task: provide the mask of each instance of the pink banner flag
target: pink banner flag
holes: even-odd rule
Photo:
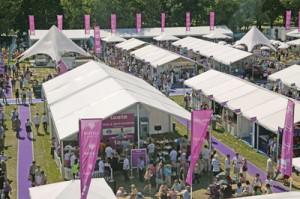
[[[215,22],[215,12],[213,11],[211,12],[210,13],[210,30],[214,30]]]
[[[136,16],[136,31],[138,34],[141,30],[142,24],[141,26],[142,22],[142,18],[141,13],[137,13]]]
[[[186,31],[190,31],[190,29],[191,23],[190,12],[186,12]]]
[[[165,13],[161,13],[161,32],[164,32],[165,30]]]
[[[30,35],[35,35],[35,23],[34,16],[33,15],[29,15],[29,25]]]
[[[298,12],[298,32],[300,32],[300,12]]]
[[[117,19],[116,14],[111,14],[111,31],[112,33],[116,33],[117,21]]]
[[[96,55],[99,55],[101,52],[101,43],[100,32],[100,28],[99,26],[95,26],[94,29],[94,51]]]
[[[295,105],[293,101],[289,100],[288,101],[287,108],[286,112],[284,129],[283,130],[282,146],[281,151],[280,171],[283,175],[291,176],[292,172],[292,165],[293,151],[293,147],[294,127],[294,107]]]
[[[85,34],[90,34],[90,15],[84,15],[84,20]]]
[[[206,137],[209,123],[212,117],[212,110],[197,110],[192,112],[192,120],[191,122],[192,126],[191,142],[192,140],[191,147],[191,161],[189,169],[187,174],[186,183],[190,185],[192,185],[192,178],[195,167],[197,162],[199,158],[200,153]]]
[[[68,66],[63,60],[60,60],[58,63],[59,74],[63,74],[63,73],[67,72],[69,67]]]
[[[98,157],[98,153],[101,139],[100,138],[100,133],[102,129],[102,120],[100,119],[81,119],[79,124],[80,130],[80,135],[79,139],[80,143],[80,181],[81,195],[81,199],[86,199],[87,197],[90,184],[93,172],[95,167],[96,161]]]
[[[59,30],[61,31],[63,28],[63,15],[57,15],[57,25]]]
[[[291,20],[291,10],[287,10],[286,13],[286,19],[285,26],[286,30],[290,30]]]

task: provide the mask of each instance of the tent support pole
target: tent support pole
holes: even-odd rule
[[[276,161],[278,165],[279,162],[279,147],[280,137],[280,133],[281,133],[279,129],[278,130],[277,139],[276,148],[277,146],[276,153]]]
[[[61,174],[64,180],[65,178],[66,180],[65,176],[64,167],[64,147],[63,140],[61,140]]]
[[[252,125],[252,148],[255,148],[255,122],[253,122]]]
[[[137,103],[137,129],[138,143],[138,148],[140,148],[140,105],[141,104]]]
[[[257,148],[257,151],[259,151],[259,125],[257,122],[257,135],[256,139],[257,145],[256,144]]]

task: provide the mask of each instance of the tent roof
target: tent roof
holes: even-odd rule
[[[78,120],[81,118],[106,118],[138,103],[142,104],[185,119],[190,120],[190,113],[168,98],[159,91],[143,80],[134,76],[110,67],[102,63],[91,61],[87,63],[44,83],[43,88],[55,125],[59,139],[63,140],[75,134],[78,130]]]
[[[246,58],[252,55],[252,53],[247,52],[240,50],[227,46],[204,40],[191,37],[187,37],[185,38],[177,41],[172,44],[172,45],[183,48],[187,48],[189,50],[194,50],[192,51],[205,57],[210,57],[212,56],[214,60],[223,64],[228,65],[229,65],[236,62]]]
[[[276,133],[279,127],[283,128],[288,98],[284,96],[266,89],[234,76],[213,70],[210,70],[206,72],[185,81],[184,84],[196,90],[200,90],[204,95],[213,97],[215,101],[221,104],[226,104],[227,107],[232,110],[240,110],[243,116],[249,119],[255,118],[260,125]],[[300,103],[295,100],[295,122],[300,122]]]
[[[204,37],[210,39],[231,39],[232,37],[225,34],[219,31],[214,31],[208,34],[203,36]]]
[[[30,198],[31,199],[39,199],[43,198],[52,199],[64,199],[69,198],[76,199],[80,199],[80,180],[70,180],[72,181],[67,181],[50,184],[44,185],[43,186],[33,187],[29,188]],[[117,198],[113,192],[104,179],[105,178],[92,178],[89,190],[87,197],[89,199],[117,199]]]
[[[109,35],[106,37],[102,39],[104,41],[108,43],[116,43],[125,41],[127,40],[115,34],[110,34],[112,35]]]
[[[300,44],[300,39],[295,39],[297,40],[294,40],[286,42],[288,45],[293,46],[299,46]]]
[[[130,54],[134,56],[137,59],[150,63],[151,66],[155,67],[163,65],[174,61],[181,58],[189,62],[193,63],[194,61],[190,59],[180,55],[167,50],[153,45],[148,45],[146,46],[131,52]]]
[[[71,40],[68,38],[53,25],[42,38],[38,41],[32,46],[20,55],[20,61],[24,59],[32,56],[38,54],[44,54],[48,55],[54,60],[57,62],[60,61],[62,56],[67,52],[75,52],[83,55],[88,56],[88,53],[86,52]]]
[[[300,65],[293,65],[284,69],[274,73],[269,76],[268,77],[269,80],[274,81],[281,80],[283,84],[284,84],[289,87],[291,87],[294,83],[297,89],[300,89]]]
[[[116,48],[120,48],[120,49],[128,51],[135,48],[139,47],[145,44],[147,44],[147,43],[141,40],[140,40],[133,38],[128,40],[127,40],[123,42],[117,44],[116,47]]]
[[[253,26],[240,40],[235,43],[238,44],[242,44],[247,46],[249,52],[253,51],[254,48],[258,45],[263,45],[267,46],[276,51],[276,50],[272,45],[269,39],[261,32],[256,28],[258,27]]]
[[[153,28],[142,28],[140,32],[138,33],[137,33],[135,28],[124,28],[118,29],[116,30],[116,34],[124,38],[152,38],[158,36],[162,33],[160,27],[155,27]],[[193,36],[199,36],[207,34],[211,33],[210,32],[210,27],[208,26],[199,26],[197,27],[192,27],[191,26],[190,31],[186,31],[186,27],[166,27],[165,29],[165,33],[169,35],[180,36],[178,37]],[[62,30],[62,31],[68,38],[76,40],[84,39],[95,36],[94,35],[94,33],[93,29],[90,30],[90,34],[86,35],[84,29],[73,29],[71,30]],[[35,30],[35,35],[30,35],[30,39],[33,40],[38,40],[42,38],[47,32],[47,30]],[[215,29],[220,31],[225,34],[229,35],[233,35],[233,32],[225,26],[216,26]],[[111,30],[109,29],[101,29],[101,34],[100,34],[102,38],[109,36],[111,34]]]
[[[164,33],[162,33],[162,34],[153,38],[154,40],[159,41],[175,41],[179,40],[179,38],[175,36],[166,34]]]
[[[287,36],[296,38],[300,38],[300,31],[299,33],[298,29],[296,29],[291,31],[285,34],[287,35]]]
[[[289,192],[275,193],[263,195],[255,196],[251,196],[243,197],[243,199],[280,199],[284,198],[291,199],[296,199],[300,198],[300,192],[298,191],[291,191]]]

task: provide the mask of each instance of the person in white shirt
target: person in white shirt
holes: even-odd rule
[[[186,188],[183,192],[182,197],[183,195],[183,199],[190,199],[191,197],[191,193],[190,195],[191,189],[190,191],[190,186],[186,186]]]
[[[215,154],[213,159],[212,160],[212,167],[213,175],[216,177],[220,172],[220,162],[218,158],[218,156],[219,155]]]
[[[233,166],[234,170],[234,172],[236,179],[238,179],[240,171],[241,165],[242,165],[242,161],[239,155],[239,153],[236,153],[236,154],[232,161]]]
[[[231,169],[230,160],[230,156],[231,155],[227,154],[225,160],[225,176],[230,176],[230,167]]]
[[[102,159],[101,158],[98,164],[100,177],[104,177],[105,171],[105,165]]]
[[[32,104],[32,97],[33,93],[32,95],[32,90],[29,88],[27,92],[28,100],[29,100],[29,104]]]
[[[268,158],[267,163],[266,169],[267,173],[267,175],[271,177],[272,178],[273,178],[274,172],[272,159],[270,158]]]
[[[40,122],[39,113],[37,113],[35,114],[33,119],[34,123],[37,133],[38,135],[39,133],[39,128]]]
[[[155,146],[156,145],[152,142],[147,146],[149,156],[152,160],[154,158]]]
[[[47,132],[48,120],[48,118],[46,114],[47,113],[43,113],[42,120],[43,128],[45,132]]]
[[[210,171],[209,170],[209,164],[210,154],[210,150],[209,150],[207,145],[205,145],[203,151],[202,150],[202,155],[204,162],[204,172]]]
[[[126,157],[123,162],[123,172],[125,181],[128,181],[129,180],[128,173],[128,172],[130,168],[129,161],[127,157]]]
[[[105,149],[106,157],[107,158],[112,158],[113,154],[113,150],[109,144]]]
[[[177,151],[174,149],[172,149],[169,155],[170,157],[171,162],[174,164],[176,163],[177,159]]]
[[[273,184],[273,181],[269,175],[267,175],[267,179],[265,181],[266,186],[268,183],[272,188]]]

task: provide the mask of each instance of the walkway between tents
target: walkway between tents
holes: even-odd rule
[[[239,151],[235,151],[229,146],[227,146],[220,142],[219,140],[212,136],[212,144],[213,148],[217,150],[221,155],[226,156],[228,153],[232,159],[234,157],[236,152],[238,152]],[[247,162],[248,164],[248,174],[252,175],[250,176],[255,176],[257,172],[258,173],[259,173],[262,180],[265,181],[267,176],[266,172],[263,171],[248,160]],[[274,181],[273,186],[272,188],[273,192],[280,192],[289,191],[287,188],[280,183],[276,181]],[[187,126],[187,122],[185,120],[178,118],[175,119],[180,123],[185,126]],[[190,126],[189,124],[189,128],[190,130]]]
[[[31,187],[31,183],[28,179],[29,169],[33,159],[33,144],[31,138],[28,138],[27,135],[25,127],[26,120],[31,117],[30,116],[30,106],[26,106],[20,105],[18,108],[19,114],[19,118],[21,122],[21,126],[20,137],[18,143],[18,165],[17,169],[18,175],[17,180],[18,180],[17,184],[18,190],[18,199],[29,199],[29,187]]]

